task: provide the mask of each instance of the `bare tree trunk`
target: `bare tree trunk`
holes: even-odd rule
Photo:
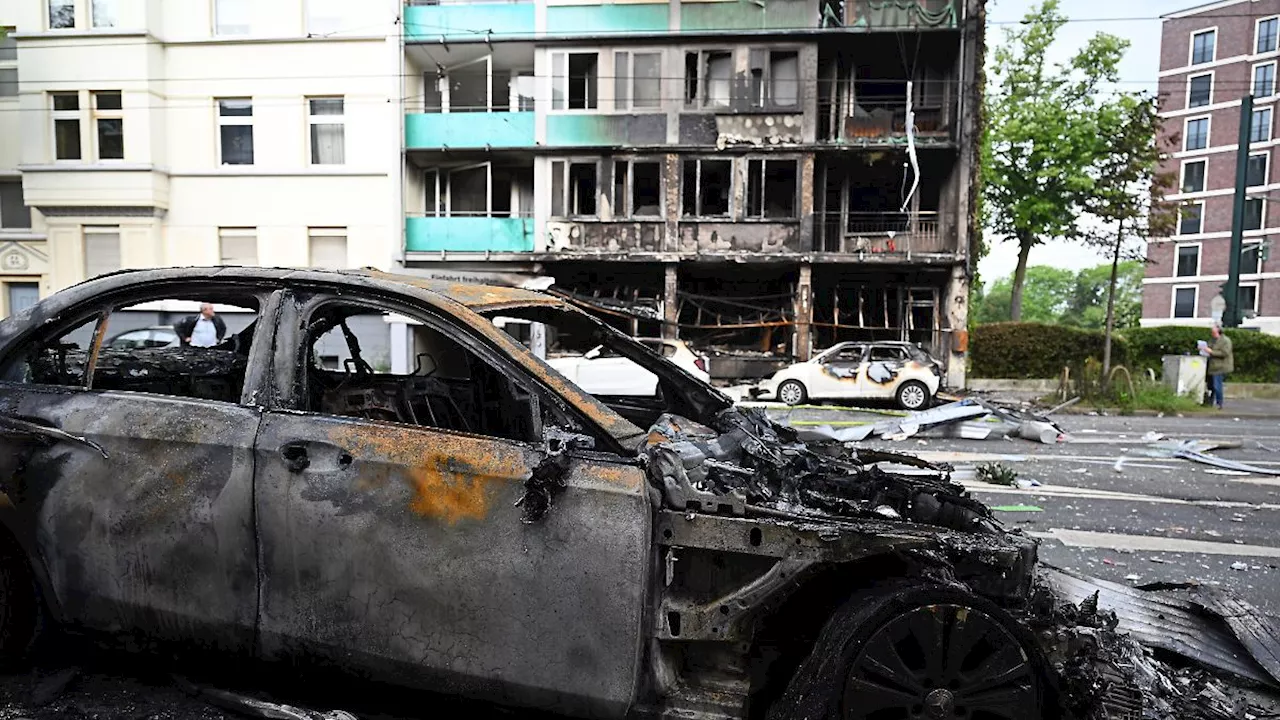
[[[1112,340],[1114,325],[1114,305],[1118,274],[1118,266],[1123,238],[1123,219],[1118,225],[1115,243],[1112,249],[1112,263],[1109,283],[1105,325],[1103,360],[1103,376],[1105,385],[1111,369]]]
[[[1011,289],[1011,322],[1021,322],[1023,292],[1029,254],[1032,244],[1032,238],[1028,235],[1018,235],[1019,247],[1018,261]]]

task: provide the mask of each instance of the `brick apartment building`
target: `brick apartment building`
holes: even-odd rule
[[[1227,279],[1241,101],[1250,91],[1254,96],[1248,179],[1250,190],[1245,216],[1244,250],[1241,260],[1240,303],[1246,317],[1244,326],[1280,334],[1280,273],[1273,267],[1280,259],[1265,259],[1274,246],[1280,225],[1280,179],[1276,169],[1277,62],[1280,58],[1280,0],[1223,0],[1163,16],[1159,85],[1164,132],[1174,141],[1165,169],[1177,174],[1179,186],[1172,197],[1185,208],[1174,237],[1150,242],[1143,291],[1143,326],[1210,324],[1211,302]]]

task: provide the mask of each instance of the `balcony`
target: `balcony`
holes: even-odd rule
[[[630,114],[590,114],[570,113],[566,114],[548,114],[546,118],[546,145],[550,147],[641,147],[667,144],[667,116],[663,114],[634,115]]]
[[[682,3],[680,7],[680,31],[684,33],[783,30],[815,28],[819,26],[818,4],[810,0],[770,0],[766,3],[753,0],[734,0],[727,2],[700,2]]]
[[[455,113],[415,113],[406,115],[405,134],[405,147],[409,150],[477,149],[529,148],[534,146],[534,112],[459,112]]]
[[[534,223],[531,217],[449,216],[445,217],[411,217],[406,219],[405,249],[409,252],[438,252],[445,251],[468,252],[531,252],[534,248]]]
[[[404,39],[406,43],[450,41],[468,41],[483,42],[491,37],[505,39],[514,36],[532,36],[535,32],[535,5],[531,2],[469,2],[426,5],[411,4],[405,8],[404,23]]]
[[[907,109],[904,101],[871,101],[842,106],[825,101],[819,104],[819,136],[822,142],[850,146],[905,145],[907,141]],[[943,107],[914,107],[915,122],[914,133],[916,145],[948,145],[953,138],[947,112]],[[847,106],[848,114],[842,112]]]
[[[669,31],[670,4],[666,2],[650,3],[548,5],[547,10],[547,35],[595,35],[642,34],[665,33]]]
[[[843,214],[837,212],[829,212],[822,215],[817,242],[822,251],[850,255],[872,256],[877,255],[910,257],[914,254],[952,254],[957,250],[940,231],[937,212],[893,213],[850,212]]]
[[[844,27],[867,31],[923,30],[947,30],[958,28],[960,0],[822,0],[822,27]]]

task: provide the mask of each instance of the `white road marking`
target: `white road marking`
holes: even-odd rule
[[[1109,533],[1054,528],[1047,532],[1031,532],[1032,536],[1044,539],[1054,539],[1069,547],[1101,548],[1154,552],[1189,553],[1280,558],[1280,547],[1228,543],[1152,536]]]
[[[1090,462],[1112,464],[1122,456],[1125,460],[1125,466],[1136,466],[1134,463],[1160,461],[1180,463],[1175,467],[1199,467],[1201,464],[1170,457],[1148,456],[1139,451],[1115,456],[1058,454],[1024,455],[972,452],[955,452],[911,449],[905,452],[931,462],[967,463],[990,462]],[[1247,464],[1263,466],[1280,465],[1280,461],[1245,460]]]
[[[978,494],[1008,494],[1029,496],[1103,500],[1138,503],[1180,505],[1189,506],[1223,508],[1238,508],[1268,510],[1280,510],[1280,503],[1252,503],[1240,501],[1206,500],[1191,500],[1133,493],[1066,486],[1043,486],[1026,489],[988,484],[980,481],[957,480],[967,489]]]

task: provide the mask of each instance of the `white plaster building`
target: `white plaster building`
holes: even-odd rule
[[[40,297],[99,273],[123,267],[211,264],[389,267],[401,250],[401,151],[402,147],[400,3],[389,0],[4,0],[0,5],[0,25],[10,36],[0,47],[0,283],[0,316],[31,298],[37,282]],[[29,206],[30,222],[18,208]],[[14,199],[20,179],[22,200]]]

